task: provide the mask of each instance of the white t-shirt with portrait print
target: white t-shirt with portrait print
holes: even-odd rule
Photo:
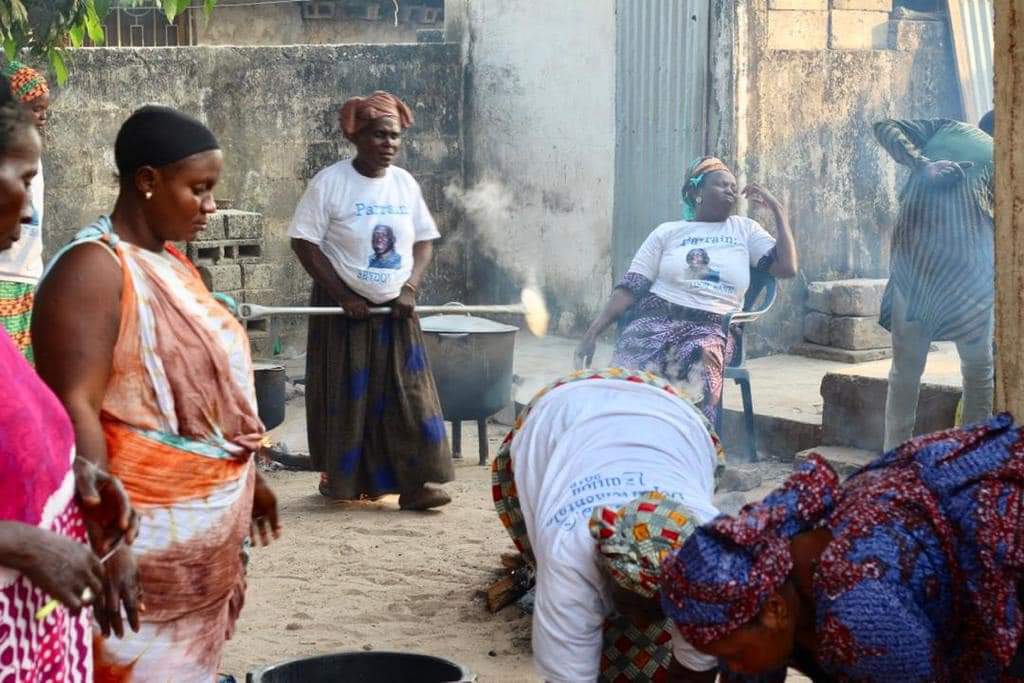
[[[417,242],[438,239],[440,234],[425,202],[419,185],[410,173],[392,165],[381,178],[370,178],[358,173],[350,158],[321,170],[310,182],[297,207],[288,234],[291,238],[303,239],[319,246],[345,285],[372,303],[381,304],[395,299],[411,275],[413,264],[413,245]]]
[[[750,279],[749,271],[775,246],[776,240],[757,221],[741,216],[731,216],[723,222],[715,223],[681,221],[662,223],[650,234],[636,254],[629,268],[629,272],[637,273],[652,281],[651,293],[677,305],[722,314],[741,310]]]
[[[30,222],[22,225],[20,239],[8,250],[0,253],[0,280],[36,285],[43,273],[43,262],[42,258],[43,248],[42,222],[43,218],[44,184],[41,164],[30,185],[30,194],[32,206],[32,218]]]

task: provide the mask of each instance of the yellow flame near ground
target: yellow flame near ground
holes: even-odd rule
[[[538,337],[544,337],[547,333],[550,317],[543,295],[536,288],[528,287],[522,290],[521,299],[524,309],[524,315],[526,324],[531,333]]]

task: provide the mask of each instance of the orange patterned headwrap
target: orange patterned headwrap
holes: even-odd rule
[[[709,174],[721,171],[732,172],[723,161],[716,157],[707,156],[698,158],[692,162],[688,168],[682,191],[683,199],[683,214],[684,220],[694,220],[696,213],[696,193],[700,186]]]
[[[2,74],[10,81],[11,91],[14,98],[23,103],[27,103],[49,92],[46,78],[36,70],[16,60],[9,60],[3,67]]]
[[[346,138],[351,140],[367,125],[374,120],[386,117],[396,118],[402,129],[409,128],[414,122],[412,111],[402,100],[385,91],[377,91],[367,97],[354,97],[348,100],[342,105],[339,115],[339,123]]]

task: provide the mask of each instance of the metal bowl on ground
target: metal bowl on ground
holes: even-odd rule
[[[398,652],[371,652],[340,653],[296,659],[262,668],[247,675],[247,683],[473,683],[477,679],[470,671],[451,661],[432,656]]]
[[[268,431],[281,424],[285,418],[286,388],[286,371],[284,366],[272,362],[254,361],[255,390],[259,417]]]
[[[456,313],[424,317],[420,322],[444,417],[453,426],[453,455],[461,457],[461,422],[465,420],[476,421],[478,426],[480,464],[485,465],[487,461],[486,419],[508,405],[512,397],[513,367],[516,327],[469,315],[460,315]]]

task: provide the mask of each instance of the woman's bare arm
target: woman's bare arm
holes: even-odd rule
[[[368,305],[367,300],[354,292],[342,281],[327,257],[322,251],[319,246],[309,241],[297,238],[291,238],[291,247],[306,271],[316,283],[328,293],[332,299],[345,309],[348,315],[357,319],[366,318]]]
[[[85,244],[73,249],[62,257],[42,283],[36,295],[32,324],[33,345],[38,373],[64,404],[75,429],[77,454],[104,470],[108,469],[106,447],[100,417],[103,401],[113,362],[113,353],[120,327],[121,268],[103,245]]]
[[[99,244],[84,244],[71,250],[61,258],[39,287],[33,313],[32,332],[37,371],[63,403],[74,427],[78,457],[88,460],[101,469],[107,470],[107,450],[101,419],[102,406],[113,364],[114,348],[119,335],[122,288],[122,269],[107,248]],[[136,563],[129,548],[122,545],[105,564],[105,587],[97,597],[94,614],[104,635],[124,636],[121,605],[129,625],[136,632],[139,627],[139,612],[144,610]]]

